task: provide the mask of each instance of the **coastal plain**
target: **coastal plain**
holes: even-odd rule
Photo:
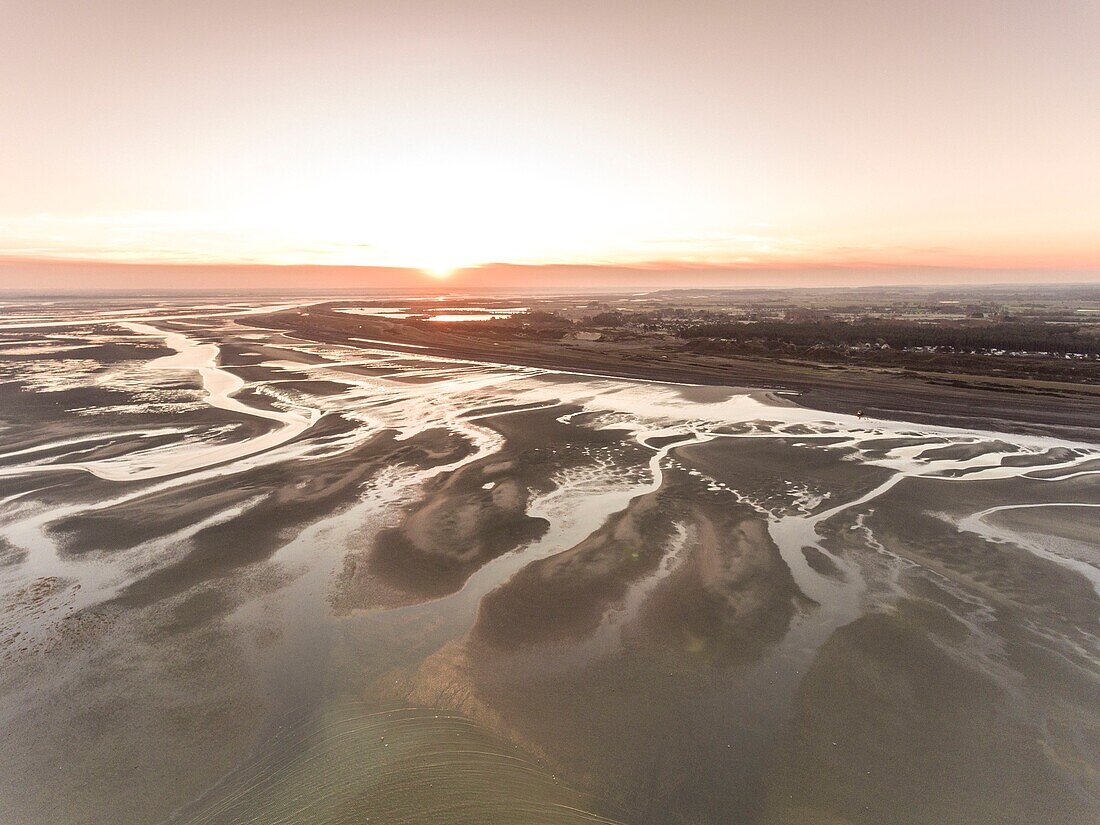
[[[848,370],[705,355],[677,360],[628,340],[504,341],[466,332],[472,300],[442,307],[459,320],[430,321],[337,311],[355,303],[330,297],[212,298],[9,306],[0,329],[0,821],[15,823],[613,823],[1094,823],[1100,815],[1100,403],[1093,384],[1021,377],[946,379],[857,365]],[[472,315],[520,315],[519,302],[478,300]]]

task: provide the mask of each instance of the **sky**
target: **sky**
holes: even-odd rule
[[[755,0],[547,1],[265,2],[0,0],[0,286],[185,284],[206,266],[222,284],[286,281],[348,286],[389,284],[395,271],[443,279],[475,271],[483,282],[505,272],[537,286],[559,272],[657,272],[672,284],[749,271],[849,273],[864,270],[905,272],[904,278],[970,279],[977,270],[1032,280],[1100,279],[1100,4],[1094,0]]]

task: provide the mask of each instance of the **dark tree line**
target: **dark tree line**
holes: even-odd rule
[[[681,337],[692,339],[711,338],[740,342],[767,341],[805,347],[821,344],[835,346],[856,346],[884,343],[895,349],[917,347],[946,347],[958,351],[984,351],[996,349],[1011,351],[1100,354],[1100,336],[1086,327],[1028,322],[1005,322],[964,324],[926,323],[880,319],[867,319],[854,322],[824,320],[807,322],[770,321],[689,325],[680,330]]]

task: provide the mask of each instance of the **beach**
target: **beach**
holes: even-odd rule
[[[268,822],[507,823],[1092,823],[1100,813],[1100,552],[1093,527],[1100,504],[1100,451],[1090,390],[1033,387],[1021,393],[883,377],[719,368],[704,362],[659,366],[660,355],[530,344],[496,356],[453,333],[377,327],[321,330],[307,308],[178,303],[123,316],[109,307],[77,324],[61,309],[0,329],[0,790],[5,818],[22,823]]]

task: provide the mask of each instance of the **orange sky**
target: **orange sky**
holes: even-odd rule
[[[966,272],[1037,270],[1032,280],[1092,278],[1100,267],[1100,2],[1011,0],[667,2],[257,2],[43,2],[7,5],[0,68],[0,274],[0,286],[187,284],[194,269],[101,266],[105,263],[211,265],[232,283],[303,281],[369,286],[393,277],[371,267],[418,269],[441,275],[475,266],[451,281],[529,278],[533,287],[594,264],[616,282],[623,269],[686,284],[727,272],[821,269],[844,281],[847,271],[895,271],[897,279],[967,277]],[[359,266],[327,273],[285,265]],[[284,265],[267,270],[224,264]]]

